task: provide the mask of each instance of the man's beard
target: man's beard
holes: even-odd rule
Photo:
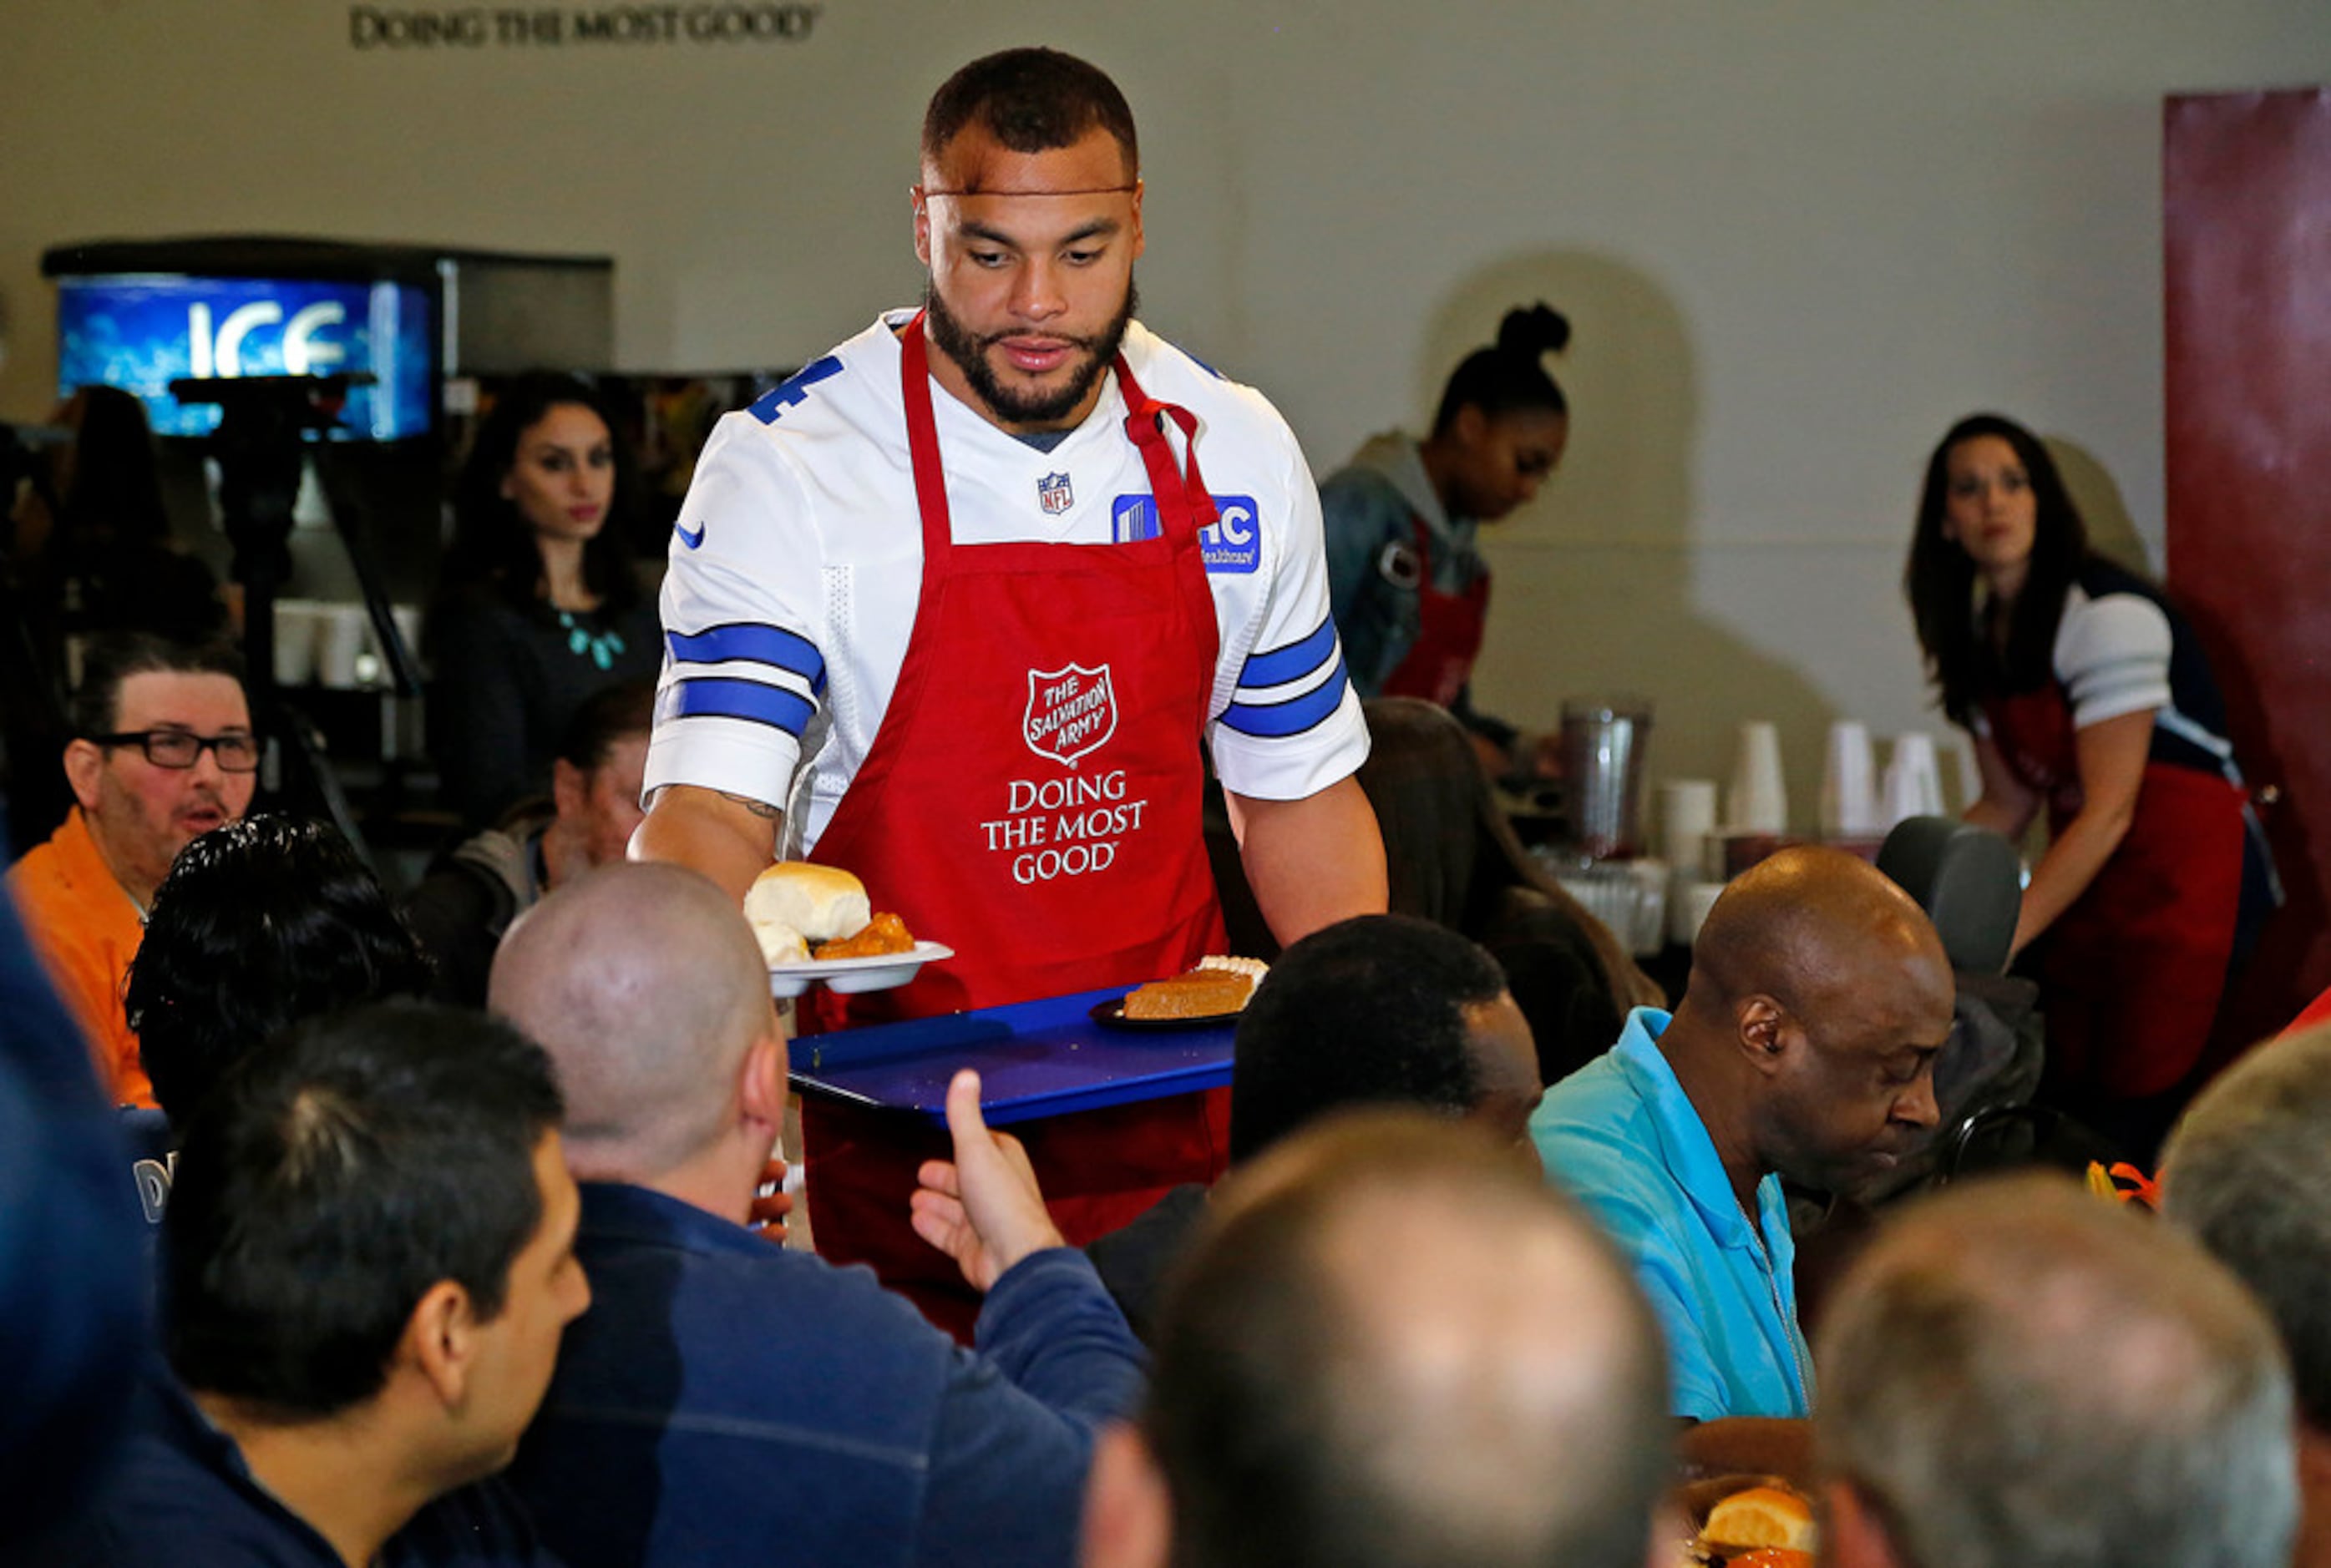
[[[1052,425],[1073,414],[1116,357],[1137,305],[1137,291],[1129,278],[1124,302],[1117,316],[1101,334],[1089,337],[1054,333],[1042,334],[1086,351],[1088,356],[1061,386],[1051,390],[1016,392],[1005,387],[988,359],[988,350],[1006,338],[1026,335],[1020,329],[975,337],[948,310],[936,290],[927,286],[925,303],[928,339],[963,373],[971,388],[992,416],[1005,425]]]

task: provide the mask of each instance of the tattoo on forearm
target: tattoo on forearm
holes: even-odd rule
[[[725,792],[716,792],[723,799],[743,806],[756,817],[774,822],[779,820],[782,815],[781,808],[763,801],[742,795]]]

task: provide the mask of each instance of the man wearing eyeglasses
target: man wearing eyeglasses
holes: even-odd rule
[[[65,823],[10,871],[5,881],[54,984],[88,1035],[104,1085],[120,1105],[155,1105],[122,1003],[123,977],[142,937],[145,910],[179,851],[196,835],[242,817],[252,797],[259,754],[235,654],[224,648],[186,648],[140,632],[100,637],[90,644],[71,712],[74,736],[62,759],[77,803]]]

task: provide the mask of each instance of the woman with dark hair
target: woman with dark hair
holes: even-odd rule
[[[1946,716],[1972,731],[1984,788],[1966,818],[2018,841],[2044,805],[2051,839],[2024,892],[2012,949],[2030,952],[2048,1025],[2050,1093],[2145,1158],[2190,1093],[2229,970],[2278,894],[2230,742],[2220,692],[2183,617],[2155,586],[2091,552],[2082,521],[2047,450],[2027,429],[1994,413],[1962,419],[1935,450],[1927,468],[1905,583],[1928,670]]]
[[[1537,1038],[1543,1080],[1550,1085],[1614,1044],[1627,1010],[1637,1005],[1665,1006],[1668,999],[1632,960],[1614,935],[1530,858],[1494,801],[1489,782],[1465,730],[1448,711],[1417,698],[1386,698],[1365,704],[1372,746],[1357,776],[1377,816],[1386,850],[1391,912],[1424,918],[1471,938],[1496,955]]]
[[[157,1101],[176,1128],[182,1130],[199,1102],[235,1059],[290,1023],[367,1001],[426,994],[433,974],[427,956],[373,874],[337,831],[323,822],[263,814],[216,828],[191,841],[157,889],[125,988],[125,1004]]]
[[[1478,348],[1459,364],[1446,385],[1430,436],[1420,442],[1398,432],[1375,437],[1320,488],[1332,610],[1352,680],[1362,695],[1421,697],[1457,713],[1494,774],[1551,772],[1550,752],[1541,746],[1518,756],[1515,727],[1473,710],[1469,684],[1484,634],[1491,574],[1475,542],[1479,525],[1501,519],[1531,499],[1562,457],[1568,436],[1567,400],[1541,361],[1566,346],[1571,332],[1566,318],[1542,303],[1507,312],[1495,346]]]
[[[433,677],[428,694],[431,747],[453,803],[471,826],[489,822],[519,798],[546,792],[559,736],[577,707],[595,691],[621,679],[653,679],[661,664],[657,613],[634,569],[623,524],[628,461],[596,393],[574,376],[534,373],[504,388],[481,423],[455,492],[455,533],[427,638]]]

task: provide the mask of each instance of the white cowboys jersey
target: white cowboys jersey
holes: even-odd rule
[[[645,784],[698,784],[785,807],[811,848],[871,746],[905,657],[920,591],[921,532],[904,426],[897,327],[912,314],[894,311],[714,431],[677,524],[661,603],[667,651]],[[1260,799],[1301,799],[1352,774],[1367,755],[1367,736],[1330,620],[1317,492],[1293,433],[1259,393],[1223,379],[1136,323],[1128,328],[1123,352],[1146,392],[1198,415],[1200,463],[1222,518],[1202,540],[1221,640],[1207,735],[1216,770],[1229,790]],[[1124,427],[1126,405],[1111,375],[1091,415],[1048,452],[999,430],[934,382],[933,399],[956,539],[966,544],[1036,541],[1101,546],[1155,535],[1158,525],[1146,471]],[[790,787],[806,749],[805,791]]]

